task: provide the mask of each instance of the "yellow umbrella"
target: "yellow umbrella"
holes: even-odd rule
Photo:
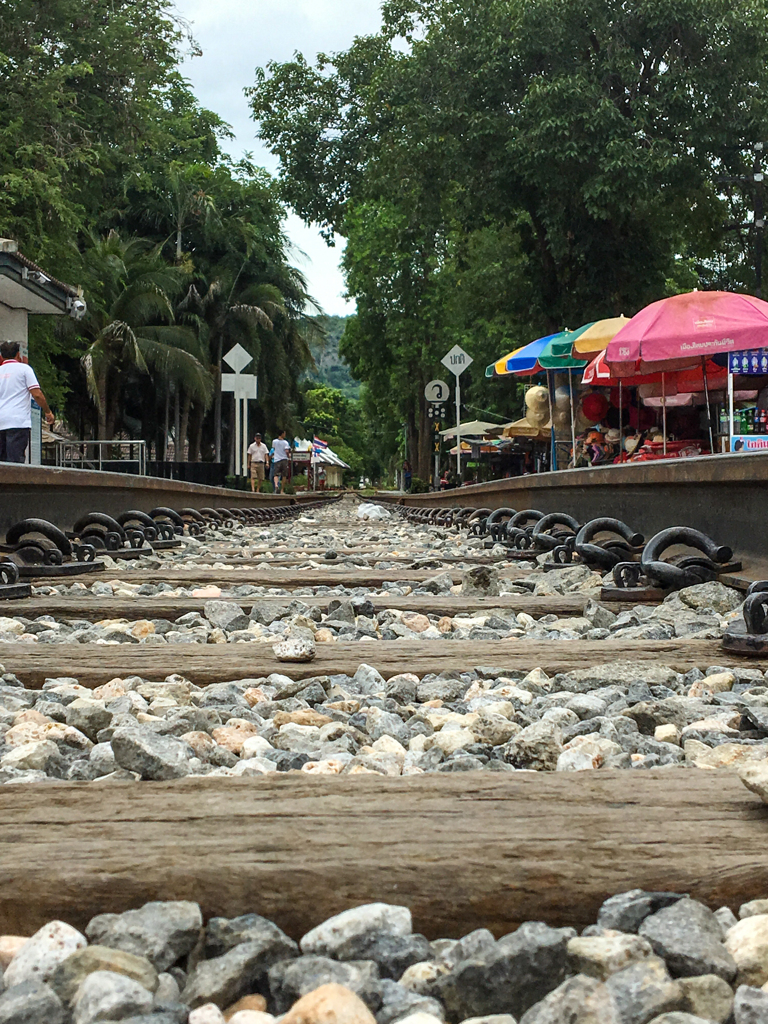
[[[618,317],[603,319],[592,324],[574,340],[572,348],[573,354],[579,353],[584,355],[595,354],[605,350],[612,339],[630,320],[622,315]]]

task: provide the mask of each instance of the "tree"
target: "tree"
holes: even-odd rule
[[[86,282],[89,306],[87,315],[77,327],[89,342],[83,359],[89,390],[97,409],[98,421],[97,436],[101,439],[111,439],[120,414],[121,375],[136,370],[168,385],[180,386],[204,403],[209,399],[212,389],[211,377],[202,362],[198,339],[193,331],[174,323],[172,296],[183,285],[183,270],[166,265],[158,251],[142,239],[123,240],[113,230],[104,238],[93,237],[81,257],[82,279]]]
[[[250,97],[261,136],[280,158],[283,193],[301,216],[347,237],[345,264],[349,291],[358,301],[358,318],[342,345],[350,365],[384,407],[395,394],[393,413],[419,438],[418,473],[425,474],[428,437],[419,392],[442,354],[459,338],[474,357],[500,342],[492,357],[548,331],[635,310],[691,280],[692,269],[699,267],[705,284],[715,268],[736,286],[746,283],[743,241],[733,236],[725,246],[722,230],[732,211],[743,224],[743,195],[726,193],[720,179],[748,175],[752,142],[765,138],[768,76],[767,1],[649,0],[631,6],[617,0],[487,0],[480,16],[471,0],[390,0],[383,5],[383,30],[331,58],[321,55],[313,68],[303,57],[260,71]],[[466,390],[476,404],[490,401],[480,366]],[[482,274],[485,265],[500,288],[492,292]],[[713,257],[728,253],[724,267]]]

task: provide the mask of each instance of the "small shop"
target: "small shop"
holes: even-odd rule
[[[768,303],[751,296],[720,292],[696,292],[673,296],[652,304],[630,319],[620,317],[594,322],[579,329],[546,336],[508,354],[486,369],[487,377],[535,377],[525,396],[525,416],[507,425],[502,436],[527,438],[535,454],[525,472],[691,457],[742,451],[768,451],[768,344]]]

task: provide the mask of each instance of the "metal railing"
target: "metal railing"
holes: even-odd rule
[[[116,463],[124,464],[135,463],[138,475],[146,475],[147,467],[147,457],[146,442],[142,440],[127,441],[121,440],[55,440],[55,463],[58,468],[76,468],[103,471],[113,471]],[[126,466],[120,465],[119,469],[125,472]]]

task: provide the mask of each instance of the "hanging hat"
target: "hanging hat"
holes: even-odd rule
[[[584,416],[590,423],[597,423],[605,416],[608,411],[609,405],[608,401],[604,395],[598,392],[591,392],[582,398],[582,408]]]

